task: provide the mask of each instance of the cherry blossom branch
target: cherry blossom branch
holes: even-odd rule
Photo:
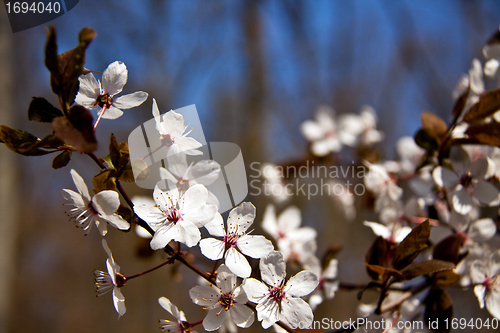
[[[126,279],[129,280],[146,274],[156,270],[168,264],[173,264],[173,261],[170,257],[168,260],[152,268],[145,271],[131,276],[127,276]]]

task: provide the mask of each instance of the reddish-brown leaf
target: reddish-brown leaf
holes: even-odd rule
[[[427,242],[430,236],[430,225],[429,220],[427,220],[413,228],[412,230],[398,246],[397,246],[393,260],[393,267],[398,270],[403,268],[407,266],[417,257],[421,250],[427,247]]]
[[[402,280],[410,280],[420,276],[430,274],[455,268],[455,265],[451,262],[439,260],[424,260],[426,261],[421,261],[411,264],[405,268],[402,272]]]
[[[488,92],[481,96],[478,102],[472,106],[465,114],[463,120],[470,124],[479,122],[492,115],[500,109],[500,88]]]

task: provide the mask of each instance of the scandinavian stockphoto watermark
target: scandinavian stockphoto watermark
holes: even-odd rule
[[[295,165],[279,166],[266,163],[253,162],[249,166],[250,170],[249,179],[250,194],[257,196],[263,194],[269,196],[287,196],[298,195],[307,197],[309,199],[315,196],[329,195],[342,196],[363,196],[366,190],[365,186],[362,182],[365,176],[370,175],[370,170],[362,165],[355,165],[353,161],[351,165],[341,166],[336,166],[316,165],[314,161],[307,160],[305,163],[299,166]]]
[[[129,136],[128,142],[132,167],[136,184],[141,188],[153,189],[157,186],[164,191],[173,189],[186,190],[189,186],[199,183],[203,184],[218,201],[219,205],[219,212],[223,213],[233,208],[243,201],[248,193],[248,186],[244,162],[241,150],[237,144],[226,142],[206,142],[199,116],[194,104],[179,109],[173,110],[168,121],[160,122],[161,117],[153,118],[133,130]],[[192,149],[194,145],[197,149]]]

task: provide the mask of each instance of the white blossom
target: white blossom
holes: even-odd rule
[[[381,141],[384,136],[382,132],[376,129],[377,121],[375,110],[370,106],[366,105],[361,108],[360,114],[346,114],[341,116],[339,120],[339,137],[342,144],[352,147],[358,147],[359,145],[366,146],[371,146]]]
[[[286,271],[286,267],[283,255],[279,252],[274,251],[260,259],[260,270],[262,279],[265,283],[253,278],[246,278],[242,286],[246,293],[249,301],[257,303],[256,307],[258,320],[262,322],[262,326],[265,330],[278,321],[282,320],[292,325],[292,327],[308,327],[312,324],[313,318],[313,314],[310,306],[301,297],[309,294],[317,288],[318,284],[318,279],[316,275],[309,271],[302,271],[293,276],[285,284]]]
[[[78,227],[82,228],[88,234],[94,221],[102,236],[105,236],[107,232],[107,223],[121,230],[128,230],[131,225],[119,215],[116,212],[120,205],[119,195],[116,191],[108,190],[104,190],[98,193],[92,198],[91,198],[87,187],[82,177],[73,169],[70,172],[78,192],[68,189],[63,189],[62,194],[66,200],[71,201],[74,206],[67,214],[76,221]]]
[[[314,155],[322,157],[334,152],[338,152],[341,150],[342,146],[339,140],[336,122],[334,118],[334,110],[327,106],[320,106],[316,112],[315,117],[315,121],[311,120],[307,120],[302,123],[300,128],[301,132],[308,141],[311,142],[311,150]]]
[[[187,157],[185,153],[182,152],[172,155],[168,157],[168,169],[160,166],[160,177],[168,182],[168,189],[176,187],[182,193],[195,184],[200,184],[208,186],[218,179],[221,169],[220,164],[213,160],[202,160],[188,165],[187,161]],[[220,206],[218,199],[211,191],[208,191],[208,203],[213,205]]]
[[[135,213],[142,219],[151,226],[155,233],[150,243],[153,250],[162,249],[172,240],[182,243],[190,247],[197,245],[201,237],[199,229],[214,218],[217,210],[216,206],[207,204],[208,192],[206,188],[202,184],[197,184],[188,189],[181,197],[177,188],[166,192],[163,191],[156,185],[153,195],[156,206],[139,205],[134,206]]]
[[[75,102],[87,108],[92,109],[98,106],[98,119],[95,125],[99,122],[100,118],[111,119],[119,118],[123,113],[122,109],[129,109],[141,105],[148,97],[148,93],[140,91],[114,98],[115,95],[121,92],[128,79],[128,71],[124,63],[119,61],[115,61],[108,66],[104,71],[102,77],[102,83],[96,79],[92,73],[82,75],[79,79],[79,91],[75,99]]]
[[[189,294],[194,303],[204,307],[208,312],[202,324],[205,330],[209,331],[213,331],[220,328],[229,317],[238,327],[245,328],[250,327],[254,321],[254,312],[245,306],[248,300],[246,295],[242,287],[236,285],[237,278],[223,263],[218,269],[216,281],[216,285],[200,285],[190,289]]]
[[[169,312],[171,315],[175,317],[176,321],[166,320],[162,320],[164,319],[159,320],[161,332],[176,333],[185,333],[183,332],[197,333],[190,327],[184,325],[187,321],[186,317],[183,311],[179,311],[179,309],[173,304],[171,302],[168,298],[164,297],[159,297],[158,301],[162,308]]]
[[[309,298],[309,303],[313,311],[315,310],[318,305],[322,303],[324,299],[330,300],[334,298],[335,293],[339,287],[339,281],[333,281],[337,278],[338,272],[338,259],[331,258],[326,267],[322,269],[320,260],[315,256],[311,256],[304,264],[304,269],[313,272],[318,278],[318,286],[311,294]]]
[[[155,99],[153,99],[153,106],[152,111],[156,124],[156,128],[160,135],[160,140],[164,146],[168,148],[168,152],[167,156],[170,156],[182,153],[189,155],[202,155],[203,153],[197,149],[203,145],[195,139],[187,136],[190,132],[184,133],[188,127],[184,122],[184,117],[180,114],[172,110],[166,113],[161,118],[157,104]]]
[[[500,320],[500,250],[495,250],[487,260],[476,260],[471,267],[471,278],[473,283],[477,284],[474,288],[474,292],[478,299],[481,308],[486,307],[490,314]]]
[[[304,243],[313,242],[307,246],[316,250],[316,230],[310,227],[300,227],[301,221],[302,219],[300,209],[295,206],[288,206],[277,218],[274,205],[271,204],[266,207],[262,224],[262,228],[277,242],[278,247],[285,257],[287,261],[293,252],[294,254],[293,248],[302,248]]]
[[[459,158],[451,160],[451,164],[455,170],[451,170],[445,167],[438,166],[433,170],[432,175],[435,182],[439,187],[451,190],[449,195],[453,208],[460,214],[465,215],[471,211],[476,201],[483,205],[489,206],[493,206],[498,204],[500,200],[500,191],[492,184],[485,180],[493,173],[494,169],[493,162],[488,158],[480,159],[471,163],[469,155],[461,149],[457,154]]]
[[[125,286],[126,282],[126,278],[123,274],[119,273],[120,267],[115,262],[105,239],[102,239],[102,245],[108,256],[106,261],[107,273],[99,270],[94,270],[95,280],[95,286],[98,297],[112,290],[113,296],[113,303],[116,310],[119,315],[118,319],[126,312],[125,299],[119,288]]]
[[[257,259],[271,252],[274,248],[272,242],[260,235],[253,236],[249,235],[249,229],[255,218],[255,208],[250,202],[244,202],[230,211],[227,223],[228,227],[226,232],[222,218],[213,220],[210,224],[205,226],[211,235],[224,238],[220,240],[213,238],[205,238],[200,241],[200,248],[203,255],[212,260],[218,260],[224,257],[226,266],[236,275],[243,278],[249,277],[251,273],[251,267],[244,255]]]

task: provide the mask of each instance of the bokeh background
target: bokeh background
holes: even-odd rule
[[[102,72],[114,60],[122,60],[129,69],[129,80],[123,92],[147,91],[151,96],[142,106],[125,112],[124,116],[114,121],[102,120],[96,131],[100,145],[97,156],[106,156],[110,131],[122,142],[135,127],[151,118],[152,97],[156,98],[162,112],[196,103],[208,141],[226,141],[240,144],[246,164],[268,161],[278,163],[304,158],[308,147],[299,130],[301,122],[312,117],[318,105],[328,104],[339,113],[356,112],[365,104],[375,107],[385,139],[379,147],[386,158],[393,158],[395,140],[404,135],[413,135],[420,125],[420,111],[429,110],[449,121],[453,104],[452,92],[461,74],[468,71],[474,57],[484,60],[481,51],[484,44],[500,25],[500,2],[456,0],[424,1],[290,1],[181,1],[82,0],[73,10],[52,22],[57,29],[60,52],[76,47],[78,31],[88,25],[99,33],[87,51],[86,68]],[[166,296],[186,312],[190,321],[202,320],[204,313],[189,300],[188,289],[196,284],[196,278],[183,267],[164,268],[128,283],[122,291],[126,298],[127,314],[117,321],[110,294],[96,299],[93,287],[93,269],[105,270],[106,255],[101,246],[101,238],[95,229],[86,237],[67,220],[61,188],[74,188],[69,172],[70,168],[77,169],[90,186],[92,177],[100,170],[87,156],[74,154],[69,166],[60,170],[51,169],[52,156],[33,158],[18,156],[0,145],[0,332],[11,333],[38,332],[158,332],[158,318],[171,318],[157,303],[158,296]],[[44,66],[43,52],[46,34],[43,26],[12,34],[3,6],[0,10],[0,123],[43,136],[51,130],[48,124],[27,122],[27,108],[32,96],[43,96],[57,104],[49,85],[49,72]],[[364,254],[374,236],[360,223],[367,216],[360,212],[356,221],[347,223],[327,196],[294,202],[303,209],[303,224],[319,228],[318,251],[320,255],[330,244],[342,244],[344,249],[340,255],[340,280],[363,283],[369,282],[362,264]],[[148,258],[136,256],[140,239],[134,234],[110,230],[106,238],[124,275],[136,274],[160,263],[164,259],[160,253]],[[335,299],[320,305],[317,316],[343,320],[356,317],[356,292],[339,291]],[[470,316],[488,318],[488,313],[480,310],[471,291],[456,291],[456,317]],[[259,224],[269,197],[248,197],[257,207]],[[151,195],[130,185],[126,188],[133,194]],[[251,330],[260,331],[260,325],[256,323]]]

